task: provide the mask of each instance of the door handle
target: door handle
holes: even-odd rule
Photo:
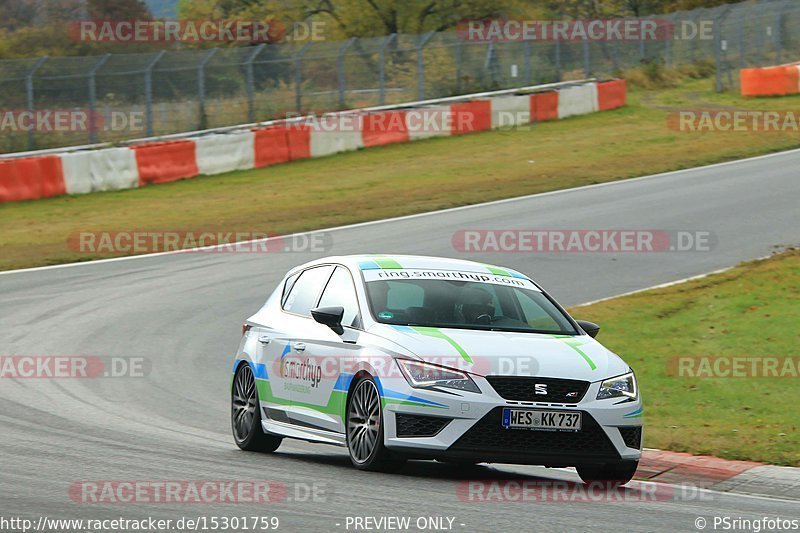
[[[300,352],[305,351],[306,347],[306,345],[305,344],[301,342],[298,342],[293,345],[294,350]]]
[[[260,343],[264,344],[268,344],[271,342],[271,338],[268,336],[260,336],[258,340],[259,340]]]

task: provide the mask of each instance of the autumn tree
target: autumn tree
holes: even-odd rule
[[[149,20],[151,17],[148,7],[143,0],[87,0],[87,9],[89,18],[95,20],[103,19],[108,20]]]

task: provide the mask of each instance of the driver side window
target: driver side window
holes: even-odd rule
[[[344,308],[344,313],[342,321],[342,326],[356,327],[360,327],[360,316],[358,303],[352,278],[348,270],[338,265],[324,290],[320,301],[317,307],[323,307],[340,306]]]

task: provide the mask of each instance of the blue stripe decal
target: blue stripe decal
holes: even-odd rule
[[[348,391],[353,378],[355,374],[340,374],[332,390],[339,391]]]
[[[234,375],[237,368],[242,362],[247,362],[251,369],[253,373],[255,378],[260,379],[268,379],[267,369],[266,365],[260,364],[255,364],[249,361],[242,359],[237,359],[233,364],[232,373],[233,371]]]
[[[280,357],[281,363],[285,359],[286,355],[290,353],[291,348],[289,343],[287,343]]]
[[[265,380],[269,379],[267,370],[267,366],[263,364],[256,364],[250,363],[251,368],[253,372],[255,378]]]
[[[408,326],[396,325],[392,325],[391,327],[396,330],[401,332],[408,333],[416,333],[412,328]]]
[[[643,407],[640,407],[640,408],[630,413],[623,415],[624,418],[633,418],[640,417],[643,411]]]
[[[372,261],[360,261],[359,264],[359,268],[362,270],[381,270],[381,268],[376,262]]]

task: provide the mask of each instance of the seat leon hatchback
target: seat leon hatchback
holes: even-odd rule
[[[245,321],[238,351],[232,365],[231,412],[234,441],[243,450],[275,451],[285,437],[346,447],[354,467],[366,470],[390,469],[408,459],[430,459],[458,463],[504,463],[576,468],[583,481],[629,482],[637,468],[642,446],[642,405],[633,369],[594,339],[600,327],[574,319],[529,276],[511,269],[462,260],[435,257],[368,255],[323,258],[294,268],[285,275],[261,309]]]

